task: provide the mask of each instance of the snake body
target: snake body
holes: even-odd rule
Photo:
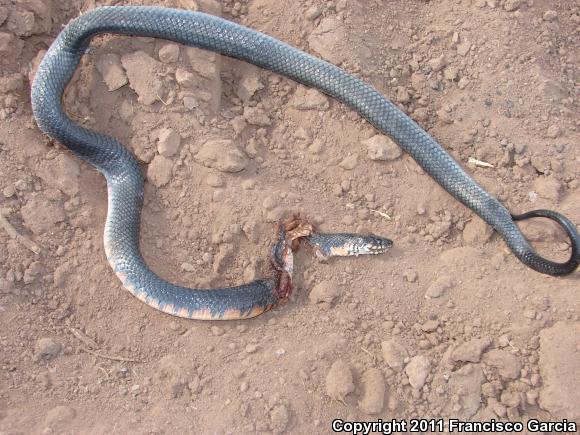
[[[108,189],[108,210],[104,238],[106,256],[126,289],[147,304],[172,315],[201,319],[224,319],[253,317],[276,305],[288,295],[280,281],[285,276],[283,272],[270,280],[260,280],[237,287],[206,290],[185,288],[171,284],[154,274],[146,265],[139,251],[139,235],[140,213],[143,201],[143,178],[136,160],[124,146],[113,138],[78,125],[65,114],[61,102],[62,95],[92,37],[97,34],[110,33],[161,38],[213,51],[251,63],[317,89],[353,108],[379,130],[389,136],[418,162],[420,166],[454,197],[471,209],[496,230],[517,257],[526,265],[542,273],[562,276],[574,271],[580,262],[580,237],[574,225],[565,217],[553,211],[537,211],[513,217],[503,205],[478,185],[431,136],[371,86],[333,65],[259,32],[211,15],[195,12],[157,7],[113,6],[91,10],[68,24],[53,42],[38,68],[32,88],[33,113],[41,130],[59,141],[79,157],[96,167],[106,178]],[[566,263],[556,263],[540,257],[527,242],[513,220],[542,216],[558,221],[571,239],[572,254]],[[333,248],[339,256],[349,239]],[[283,260],[280,248],[273,261],[274,265]],[[283,233],[278,240],[278,245],[286,239]]]

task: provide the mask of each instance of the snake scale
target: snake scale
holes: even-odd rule
[[[264,34],[220,18],[199,12],[147,6],[112,6],[91,10],[69,23],[52,43],[38,68],[32,87],[32,104],[34,116],[41,130],[59,141],[80,158],[90,163],[106,177],[108,191],[108,211],[104,236],[105,250],[108,260],[125,288],[150,306],[175,316],[199,319],[236,319],[253,317],[273,307],[287,298],[291,286],[292,244],[299,240],[309,241],[320,255],[345,255],[384,252],[392,244],[389,240],[374,236],[338,235],[320,235],[307,231],[294,237],[289,236],[301,223],[284,222],[279,225],[278,237],[271,253],[272,262],[277,272],[273,278],[254,282],[236,287],[205,290],[180,287],[161,279],[148,268],[140,254],[139,243],[140,214],[143,201],[143,178],[137,161],[124,146],[113,138],[86,128],[72,121],[64,112],[61,101],[64,91],[92,37],[98,34],[109,33],[160,38],[212,51],[246,61],[314,88],[350,106],[380,131],[389,136],[450,194],[477,214],[501,236],[518,259],[536,271],[551,275],[564,275],[573,272],[580,262],[580,237],[573,223],[564,216],[554,211],[538,210],[514,217],[499,201],[477,184],[430,135],[371,86],[333,65]],[[513,221],[532,217],[545,217],[560,223],[571,241],[571,256],[567,262],[558,263],[545,259],[535,252]]]

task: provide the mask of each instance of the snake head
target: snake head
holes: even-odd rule
[[[376,255],[384,253],[392,247],[393,243],[391,240],[374,235],[362,235],[346,233],[329,234],[319,233],[315,233],[305,238],[313,248],[315,253],[318,258],[323,259],[336,256]]]

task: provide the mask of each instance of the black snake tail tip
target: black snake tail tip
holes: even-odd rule
[[[511,215],[514,221],[520,221],[538,217],[542,217],[550,219],[554,221],[560,225],[566,233],[570,241],[571,249],[571,253],[570,257],[566,262],[562,263],[555,262],[545,259],[534,252],[534,254],[541,262],[553,269],[553,275],[566,275],[572,273],[580,264],[580,235],[574,224],[566,216],[554,211],[541,209],[531,211],[517,215]],[[524,261],[527,264],[534,269],[536,268]]]

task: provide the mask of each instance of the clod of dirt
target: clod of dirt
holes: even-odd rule
[[[319,110],[323,111],[328,110],[330,104],[327,97],[317,90],[313,89],[306,89],[305,87],[299,86],[294,93],[290,102],[291,106],[300,110]]]
[[[493,230],[491,226],[490,226],[478,217],[474,217],[473,219],[466,224],[462,234],[464,242],[468,244],[481,246],[490,240],[493,234]]]
[[[419,355],[412,358],[411,359],[405,368],[405,372],[407,375],[410,384],[414,389],[419,390],[423,387],[429,374],[431,369],[431,365],[430,361],[425,355]]]
[[[314,304],[320,305],[324,308],[330,308],[335,299],[340,295],[340,290],[338,286],[333,282],[328,280],[324,280],[316,284],[311,291],[309,295],[309,300]]]
[[[341,162],[340,160],[339,167],[340,167],[345,170],[351,170],[355,169],[358,165],[358,156],[357,154],[353,154],[343,158]]]
[[[509,12],[512,12],[518,10],[521,5],[523,1],[524,0],[506,0],[504,4],[504,9]]]
[[[103,79],[109,91],[115,91],[129,82],[125,71],[122,66],[120,56],[114,53],[107,53],[99,58],[96,62],[96,67]]]
[[[580,418],[580,387],[580,372],[578,368],[580,364],[580,322],[559,321],[550,328],[545,329],[540,332],[540,353],[539,366],[544,386],[540,392],[540,406],[551,413],[554,417],[574,420]]]
[[[549,126],[546,132],[546,135],[550,138],[554,139],[560,136],[561,132],[560,126],[557,124],[553,124]]]
[[[362,142],[367,147],[369,160],[390,161],[399,158],[402,154],[401,148],[394,143],[391,139],[384,135],[376,135]]]
[[[54,340],[50,338],[41,338],[36,342],[35,349],[35,356],[37,361],[44,360],[50,360],[58,356],[62,349],[62,345]]]
[[[550,177],[539,177],[534,182],[534,189],[540,197],[545,198],[551,200],[555,202],[559,201],[562,189],[562,185],[560,181],[554,178]]]
[[[270,429],[276,434],[283,433],[287,427],[290,417],[289,412],[287,408],[283,403],[274,407],[270,412]]]
[[[56,406],[48,411],[45,417],[44,422],[44,426],[51,429],[50,431],[42,431],[45,433],[53,433],[52,429],[59,428],[71,422],[76,416],[76,411],[74,408],[66,406]]]
[[[268,115],[264,110],[256,107],[252,107],[246,106],[244,109],[243,116],[249,124],[261,127],[268,127],[271,123],[270,117]]]
[[[343,23],[334,17],[324,17],[316,28],[308,38],[308,42],[311,49],[317,52],[323,59],[335,64],[339,64],[343,62],[346,56],[345,50],[341,49],[341,43],[347,39]]]
[[[156,155],[151,162],[148,167],[147,174],[147,178],[157,187],[161,187],[167,184],[171,180],[172,174],[173,162],[169,159],[161,155]]]
[[[342,401],[345,397],[347,395],[354,391],[354,386],[352,374],[349,365],[342,360],[339,359],[333,363],[326,377],[326,393],[332,398],[336,400]]]
[[[432,70],[436,72],[440,71],[448,64],[448,60],[446,58],[443,54],[439,56],[439,57],[431,59],[428,63]]]
[[[405,360],[408,356],[408,352],[404,345],[394,339],[383,341],[381,344],[382,354],[383,358],[387,364],[390,368],[396,371],[401,371],[404,366]]]
[[[64,210],[61,204],[57,202],[50,201],[41,196],[35,196],[21,208],[21,213],[25,226],[31,230],[34,234],[41,234],[52,229],[53,231],[56,224],[65,220],[66,218]]]
[[[223,172],[234,173],[244,170],[247,165],[247,159],[243,153],[239,150],[231,140],[227,139],[210,139],[204,143],[198,152],[194,157],[196,161],[207,167],[216,169]]]
[[[180,134],[176,131],[172,129],[168,128],[164,128],[159,131],[158,138],[157,148],[159,153],[160,154],[166,157],[170,157],[176,154],[179,148],[181,142],[181,138]]]
[[[318,5],[312,5],[306,10],[304,14],[306,19],[309,21],[313,21],[317,18],[322,14],[322,11]]]
[[[429,299],[439,298],[441,296],[448,290],[453,288],[456,284],[452,277],[446,274],[448,272],[440,272],[438,277],[428,288],[424,296]]]
[[[452,374],[449,383],[450,390],[454,392],[456,396],[457,403],[449,403],[448,408],[448,412],[452,412],[454,416],[461,418],[470,418],[479,410],[481,403],[482,384],[486,381],[482,370],[479,364],[467,364]]]
[[[54,159],[48,160],[44,159],[37,165],[37,175],[50,186],[60,190],[70,196],[76,195],[79,191],[79,185],[80,165],[78,160],[66,154],[60,153]]]
[[[558,19],[558,14],[556,11],[552,10],[548,10],[543,13],[542,19],[549,22],[554,21]]]
[[[176,80],[178,84],[182,87],[187,88],[194,88],[197,82],[196,78],[194,74],[186,70],[181,68],[177,68],[175,75]]]
[[[161,63],[142,51],[136,51],[136,52],[122,56],[121,62],[126,71],[130,87],[137,93],[139,102],[146,105],[150,105],[159,100],[161,96],[163,88],[162,83],[156,76],[157,72],[161,69]]]
[[[384,406],[385,398],[385,381],[382,372],[376,368],[370,368],[363,374],[361,379],[362,389],[362,396],[359,405],[360,409],[367,414],[377,414],[381,412]]]
[[[260,79],[259,72],[258,68],[252,66],[244,68],[244,72],[236,91],[237,95],[242,101],[246,103],[250,101],[256,92],[264,88],[264,86]]]
[[[164,63],[173,63],[178,61],[180,52],[179,46],[177,44],[169,43],[164,45],[159,49],[158,56],[160,61]]]
[[[482,352],[490,346],[492,340],[486,339],[473,339],[469,341],[460,345],[452,352],[451,357],[454,361],[469,362],[480,362]]]
[[[514,380],[519,378],[521,369],[521,364],[518,358],[514,355],[504,350],[494,349],[485,354],[483,360],[486,365],[496,369],[501,377],[507,380]]]

